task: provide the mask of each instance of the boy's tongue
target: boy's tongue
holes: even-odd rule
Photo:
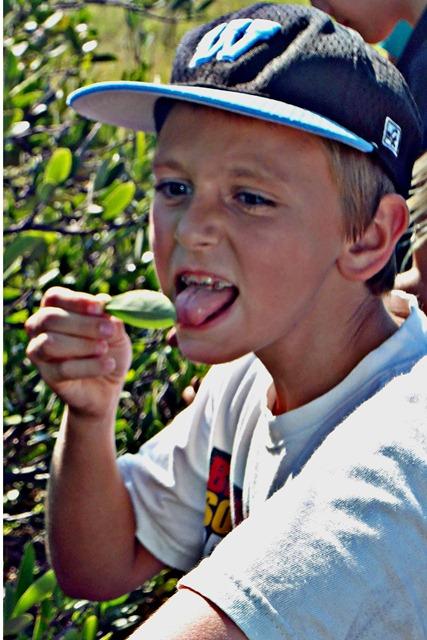
[[[177,295],[175,302],[178,322],[184,325],[189,325],[198,326],[204,323],[208,317],[219,311],[223,307],[232,299],[234,292],[233,287],[228,287],[219,290],[197,285],[191,285]]]

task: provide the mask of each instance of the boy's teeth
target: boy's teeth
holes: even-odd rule
[[[183,275],[182,280],[186,286],[191,286],[189,285],[203,286],[211,288],[220,290],[229,287],[234,286],[229,283],[221,280],[215,280],[209,276]]]

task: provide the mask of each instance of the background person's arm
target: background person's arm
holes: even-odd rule
[[[397,275],[395,284],[395,288],[405,291],[414,295],[417,297],[420,308],[425,312],[427,312],[427,237],[422,246],[415,251],[412,258],[413,262],[411,269],[402,273]]]
[[[427,151],[417,161],[414,166],[412,186],[412,194],[408,201],[408,205],[413,226],[413,234],[411,239],[412,249],[412,267],[408,270],[397,275],[395,287],[406,291],[417,296],[420,308],[427,312]]]

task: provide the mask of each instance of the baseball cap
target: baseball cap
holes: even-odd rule
[[[416,105],[400,72],[379,53],[364,42],[358,32],[339,25],[322,11],[302,5],[260,3],[228,14],[188,32],[178,46],[169,84],[124,81],[96,83],[73,92],[68,98],[68,104],[86,118],[138,130],[155,132],[154,108],[160,97],[204,105],[285,125],[337,141],[376,157],[392,180],[398,192],[407,195],[414,161],[421,151],[422,125]]]

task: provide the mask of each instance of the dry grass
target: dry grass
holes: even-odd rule
[[[122,9],[113,7],[98,7],[92,6],[91,11],[95,19],[99,33],[99,45],[98,52],[112,52],[118,57],[117,61],[97,65],[97,81],[116,79],[120,79],[124,73],[137,69],[140,63],[138,57],[140,52],[135,34],[126,23],[126,15]],[[153,20],[145,20],[144,25],[149,42],[143,47],[144,61],[150,68],[147,79],[167,81],[176,46],[184,33],[193,26],[204,21],[234,10],[247,6],[250,2],[242,0],[216,0],[204,15],[197,20],[180,22],[177,26],[173,26],[162,24]],[[309,0],[291,0],[295,4],[309,4]]]

